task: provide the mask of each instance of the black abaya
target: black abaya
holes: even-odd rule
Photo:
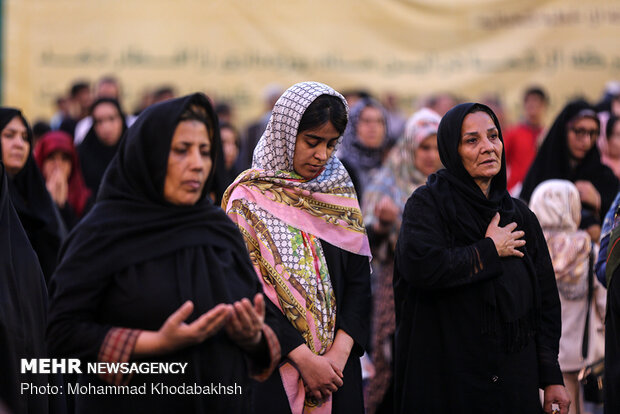
[[[205,95],[196,94],[164,102],[146,109],[128,131],[104,178],[95,206],[73,231],[62,251],[62,260],[50,286],[51,303],[48,342],[55,355],[80,357],[83,361],[97,361],[112,326],[157,331],[169,316],[187,300],[193,300],[194,309],[188,323],[220,303],[231,303],[245,297],[251,299],[262,290],[253,269],[240,233],[223,211],[208,201],[209,182],[205,187],[199,201],[191,206],[174,206],[162,197],[171,138],[181,115],[190,106],[203,107],[214,129],[212,139],[213,155],[220,144],[215,116]],[[135,375],[127,385],[147,385],[147,395],[129,397],[120,395],[97,396],[92,394],[76,396],[77,413],[110,412],[218,412],[247,413],[248,356],[221,331],[198,345],[143,360],[162,362],[188,362],[188,369],[184,375]],[[234,386],[236,395],[158,395],[156,385],[160,382],[167,386],[185,384]],[[78,380],[82,384],[105,385],[100,379],[84,373]]]
[[[31,414],[59,413],[64,412],[62,398],[43,394],[35,394],[29,389],[22,393],[21,384],[26,383],[37,387],[56,386],[56,376],[30,373],[20,374],[20,359],[44,358],[47,356],[45,340],[47,292],[44,278],[36,256],[11,203],[3,164],[0,161],[0,242],[3,252],[0,258],[0,401],[4,404],[15,414],[33,413]]]
[[[502,152],[500,170],[490,183],[489,194],[485,196],[466,170],[458,152],[463,120],[470,112],[481,111],[488,113],[497,128],[501,140],[501,130],[496,117],[488,107],[478,104],[461,104],[449,111],[442,119],[438,133],[438,145],[441,159],[446,168],[430,176],[427,184],[417,189],[406,204],[395,259],[394,289],[396,312],[395,363],[395,413],[536,413],[541,411],[538,389],[554,384],[562,384],[562,377],[557,359],[560,333],[560,304],[552,265],[544,238],[536,217],[523,203],[511,198],[506,190],[506,163]],[[495,213],[500,213],[500,227],[514,221],[525,234],[524,258],[499,257],[493,241],[484,234]]]
[[[608,286],[607,307],[605,328],[605,398],[604,402],[605,414],[614,414],[620,412],[620,395],[618,391],[620,388],[620,267],[617,267]]]

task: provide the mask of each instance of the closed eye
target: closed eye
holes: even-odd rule
[[[312,148],[316,147],[319,143],[319,141],[317,140],[306,140],[307,145],[311,147]]]

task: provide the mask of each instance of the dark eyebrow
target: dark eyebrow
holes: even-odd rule
[[[477,136],[479,135],[477,131],[470,131],[472,132],[467,132],[463,134],[463,137],[470,135],[471,136]],[[498,129],[495,125],[494,127],[489,128],[488,127],[487,132],[498,131]]]
[[[329,138],[322,137],[311,134],[306,133],[305,136],[312,139],[316,139],[322,141],[329,141],[336,140],[341,137],[340,136]]]
[[[185,141],[181,140],[182,141],[177,141],[178,146],[179,145],[186,146],[191,146],[195,143],[189,141]],[[201,148],[206,146],[210,147],[211,145],[210,141],[205,143],[200,143],[199,146]]]
[[[21,131],[17,128],[13,127],[7,127],[9,126],[5,127],[6,130],[10,132],[19,132]],[[24,130],[22,130],[25,134],[26,132],[25,128]]]

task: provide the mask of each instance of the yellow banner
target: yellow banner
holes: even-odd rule
[[[3,17],[4,37],[3,104],[21,107],[30,119],[52,115],[54,98],[67,92],[71,82],[81,77],[95,82],[101,75],[114,74],[121,79],[126,110],[132,110],[145,88],[172,83],[180,95],[198,90],[234,104],[239,125],[262,113],[262,89],[272,82],[285,87],[302,80],[319,80],[339,89],[364,88],[378,95],[394,91],[410,111],[413,102],[434,92],[448,91],[468,100],[477,100],[482,94],[496,93],[504,102],[513,121],[519,112],[522,90],[532,83],[543,85],[551,94],[553,110],[563,105],[568,98],[579,93],[597,100],[607,81],[620,78],[620,2],[605,0],[408,0],[175,0],[5,0]]]

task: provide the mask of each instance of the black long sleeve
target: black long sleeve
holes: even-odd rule
[[[355,343],[351,355],[362,355],[367,347],[369,339],[371,302],[370,273],[370,266],[368,257],[347,252],[321,240],[321,242],[329,269],[333,287],[335,292],[337,305],[336,330],[341,329],[353,338]]]
[[[502,271],[500,259],[493,242],[489,237],[468,246],[451,247],[443,230],[445,226],[436,212],[437,208],[429,203],[429,197],[425,197],[416,192],[408,201],[405,207],[402,224],[396,250],[395,265],[400,269],[407,269],[400,273],[412,287],[423,289],[440,289],[451,288],[479,282],[499,276]]]

